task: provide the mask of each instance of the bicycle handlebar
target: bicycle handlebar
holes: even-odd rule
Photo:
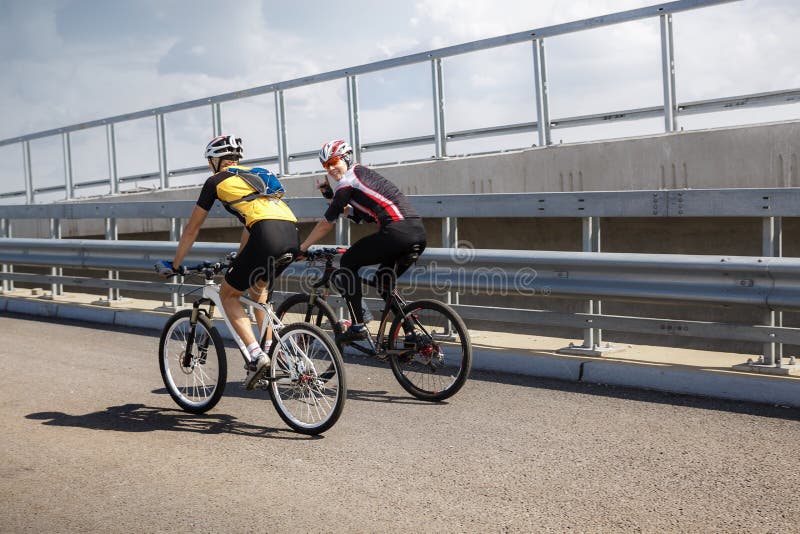
[[[299,260],[306,260],[311,262],[324,259],[326,261],[333,258],[337,255],[345,253],[348,248],[338,247],[324,247],[308,251],[303,256],[296,258]]]
[[[190,274],[195,274],[202,273],[207,277],[215,275],[228,268],[231,264],[231,259],[236,257],[234,252],[227,256],[228,261],[211,262],[205,261],[195,265],[182,265],[176,269],[172,266],[171,262],[161,261],[154,265],[155,269],[162,277],[169,278]]]
[[[186,274],[205,273],[206,271],[210,271],[216,274],[226,269],[230,266],[231,261],[219,262],[211,262],[205,261],[199,264],[191,266],[180,266],[178,274],[184,275]]]

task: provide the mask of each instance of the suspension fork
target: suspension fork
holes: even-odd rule
[[[214,310],[214,303],[210,302],[208,311],[199,307],[204,303],[202,298],[193,304],[192,312],[190,318],[190,328],[187,338],[186,349],[182,363],[183,367],[188,367],[191,363],[193,356],[192,351],[194,346],[196,334],[196,327],[200,313],[204,313],[210,320],[213,316]],[[200,343],[199,348],[200,356],[204,357],[207,350],[210,339],[210,331],[204,340]]]

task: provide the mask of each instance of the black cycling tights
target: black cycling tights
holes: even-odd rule
[[[362,289],[357,276],[358,271],[361,267],[378,264],[378,289],[382,299],[387,300],[389,293],[383,289],[389,286],[385,277],[394,278],[399,277],[411,267],[411,263],[397,265],[397,271],[394,270],[396,261],[413,251],[413,247],[417,244],[420,254],[426,246],[426,239],[424,227],[420,219],[407,219],[386,226],[376,233],[365,237],[353,244],[341,257],[341,267],[333,278],[333,283],[346,299],[355,318],[356,323],[364,323],[364,313],[361,306],[362,296]],[[396,314],[399,310],[393,310]]]

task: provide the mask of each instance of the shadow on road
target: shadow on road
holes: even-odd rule
[[[427,405],[446,405],[447,401],[439,402],[434,402],[417,399],[411,396],[399,396],[390,394],[385,390],[361,390],[348,388],[347,399],[353,401],[357,401],[404,404],[424,406]],[[258,397],[258,400],[266,400],[269,394],[262,391],[251,391],[244,388],[241,381],[228,381],[225,388],[224,397],[229,398],[254,398]],[[163,387],[151,391],[151,393],[159,395],[168,395],[167,389]]]
[[[80,415],[72,415],[61,412],[40,412],[27,415],[27,419],[42,420],[44,425],[74,427],[98,430],[109,430],[125,432],[176,431],[185,432],[193,432],[205,434],[229,434],[276,439],[297,440],[318,439],[323,436],[307,436],[295,433],[288,429],[267,428],[240,422],[233,416],[225,414],[191,414],[178,410],[151,407],[141,404],[126,404],[121,406],[112,406],[103,411]]]

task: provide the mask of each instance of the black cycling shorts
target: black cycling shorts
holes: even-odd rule
[[[295,254],[299,253],[299,230],[294,222],[279,220],[261,220],[256,222],[249,227],[250,237],[242,250],[235,259],[225,275],[225,280],[230,286],[239,291],[246,291],[258,282],[268,280],[268,273],[274,270],[274,259],[287,252]],[[273,274],[278,277],[283,268]]]

